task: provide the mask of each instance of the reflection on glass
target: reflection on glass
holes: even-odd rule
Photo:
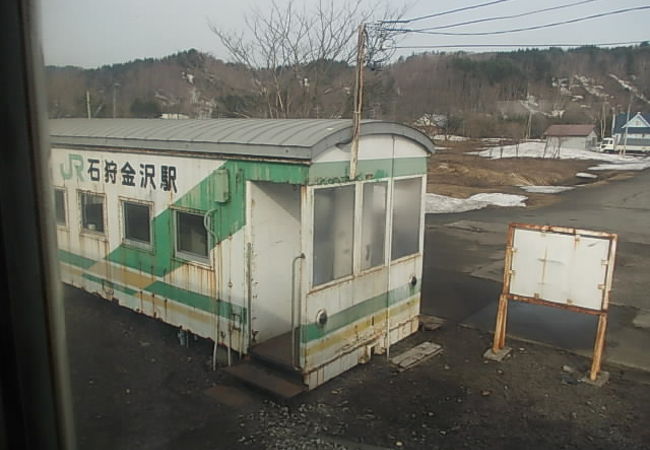
[[[202,215],[176,211],[177,242],[177,251],[186,254],[199,256],[205,258],[208,256],[208,243],[207,232],[204,226]]]
[[[421,178],[410,179],[396,180],[394,184],[393,201],[393,217],[391,258],[393,260],[419,252],[421,194]]]
[[[104,232],[104,197],[101,195],[86,193],[80,193],[80,200],[82,212],[82,227],[84,230],[102,233]]]
[[[124,227],[125,239],[148,244],[151,242],[150,235],[150,206],[131,202],[123,202],[124,222]]]
[[[384,264],[384,259],[386,212],[387,186],[387,182],[376,182],[374,183],[366,183],[363,187],[363,197],[361,242],[361,269],[363,270]]]
[[[313,266],[313,286],[319,285],[352,274],[352,252],[354,217],[354,185],[320,189],[314,190],[314,221]]]
[[[65,226],[67,222],[66,219],[65,194],[65,190],[61,189],[54,189],[55,220],[57,224]]]

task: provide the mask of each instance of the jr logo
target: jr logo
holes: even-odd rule
[[[74,173],[76,173],[77,181],[84,181],[83,172],[84,161],[81,155],[75,154],[69,154],[68,163],[67,167],[65,167],[64,163],[60,163],[60,172],[64,180],[68,180],[72,178]]]

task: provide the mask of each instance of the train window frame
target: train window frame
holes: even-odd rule
[[[77,190],[77,202],[79,209],[79,216],[80,234],[83,235],[99,239],[106,239],[107,233],[106,195],[103,193],[85,190]],[[82,198],[85,196],[92,196],[102,198],[102,231],[93,230],[84,226],[85,212]]]
[[[412,258],[417,256],[421,256],[423,252],[423,231],[425,226],[422,219],[424,207],[422,197],[423,199],[422,191],[423,187],[426,188],[425,176],[404,176],[402,177],[397,177],[392,179],[391,200],[391,208],[390,212],[391,218],[391,224],[389,232],[391,233],[390,241],[389,258],[390,264],[398,263]],[[419,180],[420,184],[420,197],[418,221],[418,230],[417,234],[416,251],[397,256],[394,255],[395,227],[395,207],[397,202],[395,201],[396,185],[403,181],[412,181],[415,180]]]
[[[125,197],[119,197],[121,230],[121,237],[122,244],[126,246],[149,251],[153,251],[154,246],[153,207],[153,202],[146,201]],[[127,220],[126,205],[128,204],[147,207],[148,211],[149,242],[130,238],[127,235]]]
[[[389,261],[387,246],[389,239],[389,233],[391,233],[391,228],[388,222],[388,217],[391,213],[390,202],[392,193],[390,179],[378,179],[360,183],[360,189],[361,201],[359,207],[359,220],[360,224],[359,241],[359,253],[358,257],[359,263],[359,274],[363,274],[375,271],[387,266]],[[365,234],[364,221],[367,217],[364,216],[366,209],[366,186],[374,185],[385,184],[384,212],[382,248],[383,256],[382,261],[376,264],[364,267],[363,248]]]
[[[356,250],[357,241],[358,237],[356,231],[357,206],[358,200],[357,196],[359,183],[353,182],[348,183],[341,183],[314,187],[311,192],[311,205],[312,225],[311,248],[311,271],[310,282],[312,290],[320,290],[341,283],[347,279],[351,279],[357,274],[356,267],[356,263],[357,259]],[[332,278],[322,281],[316,279],[316,260],[317,256],[316,243],[316,199],[318,193],[327,190],[333,190],[336,189],[352,189],[352,202],[351,215],[352,221],[351,225],[350,250],[350,268],[349,273],[337,276],[333,273]]]
[[[211,233],[203,227],[206,234],[206,256],[179,249],[178,235],[179,231],[178,220],[179,214],[187,214],[201,217],[204,221],[205,214],[204,212],[190,209],[172,208],[173,216],[173,227],[174,253],[174,257],[185,262],[198,264],[203,266],[212,267],[211,252],[213,241]],[[208,221],[208,225],[211,226],[212,220],[209,216]]]
[[[57,228],[62,229],[68,229],[69,220],[68,213],[68,199],[67,190],[63,187],[55,186],[53,187],[54,199],[54,208],[55,212],[54,217]],[[59,194],[63,195],[62,196],[63,215],[62,219],[63,219],[62,223],[59,219],[59,214],[57,198],[55,197]]]

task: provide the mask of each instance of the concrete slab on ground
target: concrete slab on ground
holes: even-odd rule
[[[503,256],[508,222],[558,225],[613,232],[620,235],[610,308],[605,361],[650,371],[650,354],[647,350],[650,334],[650,280],[647,274],[650,260],[650,171],[624,180],[586,187],[562,194],[562,200],[549,206],[534,209],[512,208],[492,208],[460,214],[428,215],[427,220],[421,311],[493,332],[503,272]],[[508,316],[508,335],[567,349],[591,357],[596,327],[596,318],[588,315],[511,301]]]

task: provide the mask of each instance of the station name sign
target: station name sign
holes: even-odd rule
[[[177,192],[176,180],[177,176],[177,167],[172,165],[161,165],[126,162],[120,165],[113,160],[106,159],[84,158],[78,154],[69,154],[67,163],[61,163],[59,167],[61,175],[65,181],[76,177],[76,181],[84,181],[103,182],[109,184],[120,184],[124,186],[157,189],[165,191]]]

